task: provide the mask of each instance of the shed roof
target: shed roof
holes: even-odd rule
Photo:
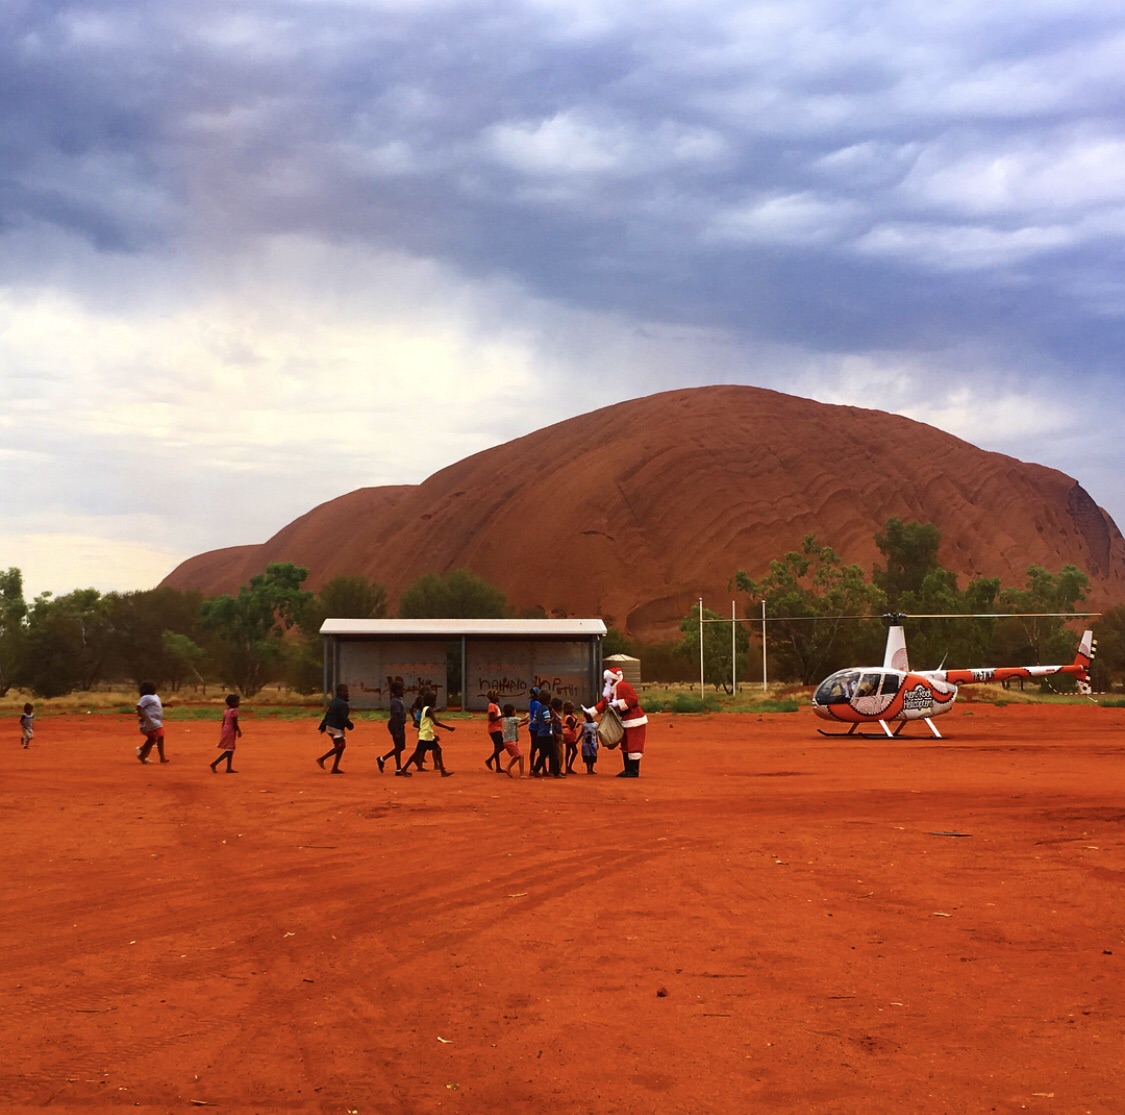
[[[564,620],[536,619],[346,619],[330,618],[325,620],[320,629],[322,636],[419,637],[441,638],[469,636],[578,639],[605,636],[608,630],[601,619],[568,619]]]

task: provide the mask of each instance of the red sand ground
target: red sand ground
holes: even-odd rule
[[[210,775],[215,725],[171,723],[168,766],[141,766],[132,755],[138,735],[128,717],[43,717],[31,751],[4,744],[2,964],[4,1051],[0,1090],[6,1109],[190,1111],[203,1102],[225,1111],[450,1111],[1119,1112],[1125,1109],[1122,888],[1125,877],[1125,710],[975,706],[942,719],[950,740],[849,741],[818,738],[810,715],[655,718],[641,781],[616,781],[617,756],[603,756],[597,778],[515,782],[484,771],[485,730],[467,723],[449,742],[454,779],[379,777],[372,756],[387,740],[382,724],[360,724],[343,778],[326,776],[311,762],[322,741],[311,724],[246,721],[236,776]]]

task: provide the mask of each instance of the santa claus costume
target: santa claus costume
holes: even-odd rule
[[[625,769],[616,777],[639,778],[640,763],[644,752],[648,720],[633,686],[623,679],[623,672],[619,669],[606,669],[603,675],[605,683],[602,698],[591,711],[601,714],[611,705],[620,715],[625,733],[620,745]]]

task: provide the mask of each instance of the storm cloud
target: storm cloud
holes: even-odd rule
[[[1112,3],[892,4],[525,1],[521,3],[296,0],[233,4],[13,2],[0,11],[0,369],[7,397],[0,446],[14,481],[0,497],[9,528],[2,541],[35,583],[36,547],[52,533],[150,549],[131,577],[139,585],[200,548],[259,540],[316,502],[363,484],[412,482],[472,451],[594,407],[666,387],[737,381],[909,414],[988,447],[1070,471],[1121,521],[1125,519],[1121,425],[1125,216],[1125,14]],[[77,560],[71,582],[119,585],[89,557]]]

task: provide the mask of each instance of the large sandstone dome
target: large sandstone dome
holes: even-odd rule
[[[978,448],[925,424],[871,410],[829,405],[753,387],[721,386],[667,392],[597,410],[467,458],[417,485],[360,489],[311,510],[263,544],[218,550],[188,559],[163,584],[211,593],[232,592],[271,561],[290,561],[309,568],[311,589],[340,573],[362,574],[387,586],[391,601],[421,574],[466,567],[502,589],[517,611],[538,605],[553,615],[598,616],[636,636],[669,637],[699,597],[723,615],[729,608],[728,582],[737,568],[759,577],[773,558],[797,546],[808,532],[867,569],[880,557],[872,538],[890,516],[936,523],[944,535],[940,561],[963,577],[999,576],[1005,585],[1022,586],[1028,564],[1038,563],[1053,572],[1070,561],[1089,573],[1093,598],[1104,604],[1125,601],[1125,539],[1073,477]]]

